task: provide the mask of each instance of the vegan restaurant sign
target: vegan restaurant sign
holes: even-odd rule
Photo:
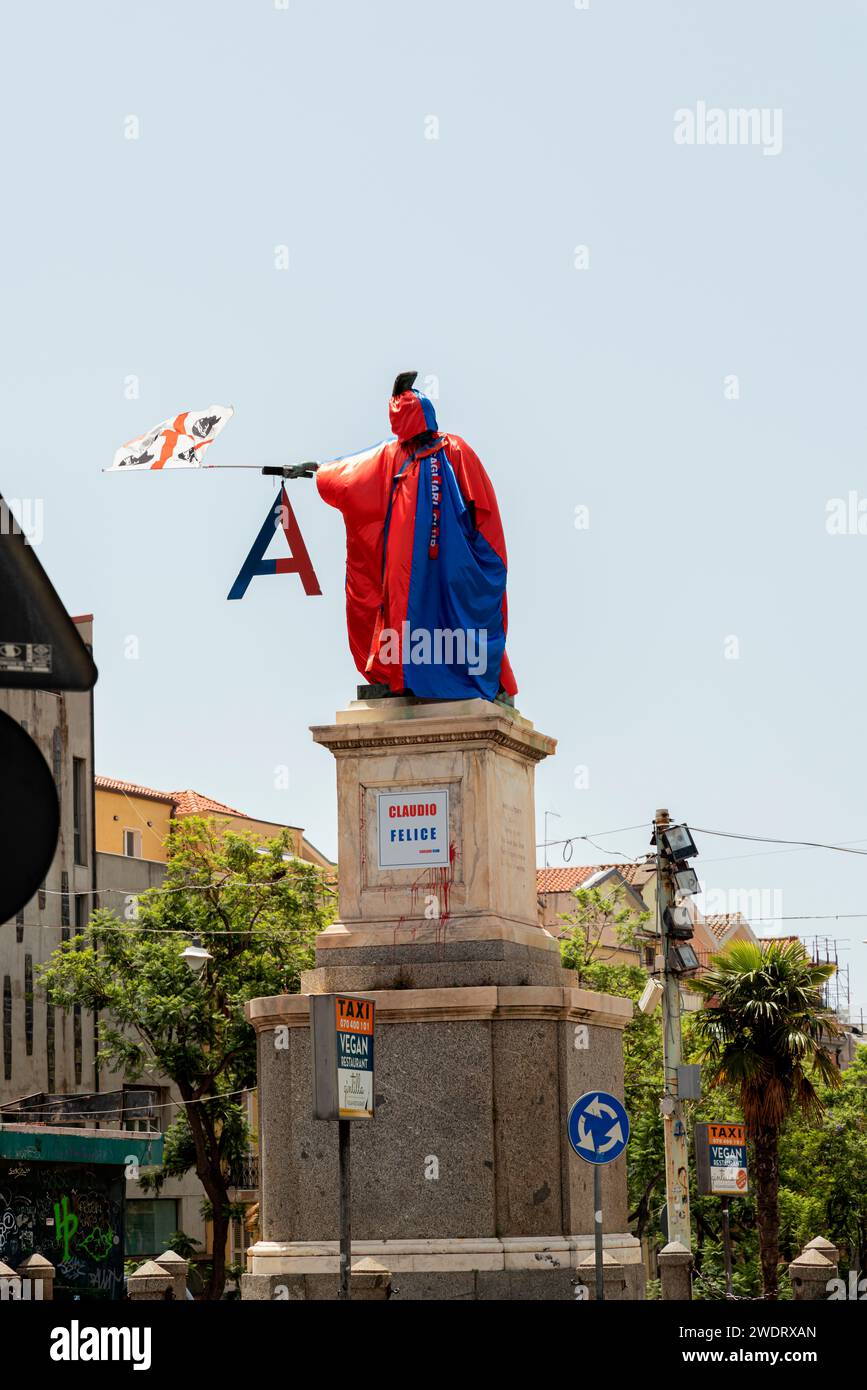
[[[380,869],[444,866],[449,865],[449,807],[447,790],[416,789],[399,792],[377,792],[377,820],[378,860]]]
[[[710,1123],[695,1125],[695,1151],[699,1191],[702,1195],[741,1196],[747,1195],[748,1189],[747,1155],[745,1125],[736,1123]]]
[[[372,999],[339,995],[323,995],[310,997],[313,1048],[314,1116],[318,1119],[365,1119],[374,1117],[374,1037],[375,1005]]]

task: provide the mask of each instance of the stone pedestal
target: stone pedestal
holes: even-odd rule
[[[128,1296],[131,1301],[156,1301],[171,1300],[173,1296],[174,1277],[154,1261],[147,1261],[137,1268],[134,1273],[130,1274],[127,1281]]]
[[[21,1297],[21,1278],[13,1268],[0,1261],[0,1301],[19,1301]]]
[[[317,976],[303,982],[312,992],[493,984],[563,984],[557,943],[539,928],[535,876],[534,766],[557,746],[511,708],[482,700],[420,704],[407,698],[355,701],[348,710],[337,713],[336,724],[312,729],[314,739],[332,752],[337,763],[339,899],[339,919],[317,942]],[[391,869],[378,867],[377,794],[408,791],[448,793],[448,867]]]
[[[604,1250],[602,1264],[604,1301],[624,1301],[630,1298],[629,1286],[623,1266]],[[587,1292],[586,1301],[596,1301],[596,1266],[595,1252],[582,1260],[578,1267],[578,1277]]]
[[[48,1259],[40,1254],[34,1253],[27,1257],[16,1269],[22,1281],[22,1295],[25,1296],[25,1286],[29,1284],[31,1297],[47,1301],[53,1301],[53,1289],[56,1276],[55,1268]]]
[[[788,1267],[794,1301],[827,1301],[829,1297],[831,1281],[836,1279],[838,1272],[837,1261],[833,1262],[817,1249],[808,1246]]]
[[[336,1125],[312,1119],[308,996],[321,993],[364,993],[376,999],[376,1119],[352,1126],[352,1265],[370,1256],[391,1272],[401,1298],[572,1298],[575,1268],[593,1249],[593,1173],[568,1147],[564,1121],[571,1101],[592,1087],[622,1094],[622,1029],[632,1015],[630,1002],[578,989],[560,963],[558,942],[537,924],[533,769],[556,745],[513,710],[480,700],[433,704],[387,699],[358,702],[312,733],[336,758],[339,818],[339,919],[317,941],[316,967],[303,977],[303,994],[251,1000],[246,1013],[258,1033],[262,1239],[249,1250],[243,1297],[293,1297],[302,1275],[307,1296],[336,1297],[338,1214]],[[448,862],[445,867],[380,868],[377,794],[407,792],[412,803],[448,791]],[[644,1288],[639,1244],[627,1233],[625,1160],[603,1170],[604,1247],[623,1268],[631,1298]]]
[[[186,1301],[188,1265],[186,1260],[170,1249],[157,1256],[155,1262],[168,1274],[172,1276],[173,1284],[173,1299],[177,1301]]]
[[[661,1300],[666,1301],[690,1301],[692,1297],[692,1280],[693,1258],[692,1253],[682,1242],[675,1240],[667,1244],[658,1254],[661,1288]]]

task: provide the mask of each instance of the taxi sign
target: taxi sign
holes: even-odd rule
[[[313,1060],[313,1106],[315,1118],[329,1120],[366,1119],[374,1117],[374,1041],[375,1005],[373,999],[343,995],[321,995],[310,998]]]
[[[698,1188],[701,1195],[743,1196],[748,1194],[748,1169],[745,1125],[738,1123],[708,1123],[696,1125],[694,1137]]]

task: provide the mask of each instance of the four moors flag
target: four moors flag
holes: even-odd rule
[[[194,468],[216,466],[203,463],[204,453],[234,414],[232,406],[216,406],[203,410],[185,412],[163,422],[145,434],[121,446],[115,454],[111,468],[104,471],[160,470],[166,468]]]

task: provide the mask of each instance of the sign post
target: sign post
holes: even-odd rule
[[[351,1299],[351,1177],[350,1158],[351,1124],[349,1120],[339,1119],[338,1125],[339,1189],[339,1280],[338,1299],[344,1301]]]
[[[729,1206],[731,1198],[727,1197],[722,1197],[722,1224],[726,1289],[728,1297],[733,1297],[732,1257]]]
[[[694,1140],[698,1190],[703,1195],[719,1196],[722,1201],[722,1228],[727,1296],[733,1297],[732,1258],[729,1206],[732,1196],[745,1196],[748,1192],[748,1171],[745,1126],[739,1123],[708,1123],[695,1125]]]
[[[314,1119],[338,1121],[339,1211],[339,1300],[351,1299],[351,1221],[350,1128],[352,1120],[374,1119],[374,1035],[375,1005],[373,999],[339,995],[315,995],[310,998],[311,1020]]]
[[[570,1144],[578,1156],[594,1166],[594,1236],[596,1301],[604,1301],[603,1249],[603,1221],[601,1187],[601,1168],[624,1153],[629,1138],[630,1125],[627,1113],[622,1103],[611,1094],[601,1091],[586,1092],[573,1103],[567,1115],[567,1133]]]
[[[601,1166],[596,1165],[593,1172],[594,1188],[594,1241],[596,1301],[604,1301],[603,1239],[602,1213],[601,1176]]]

